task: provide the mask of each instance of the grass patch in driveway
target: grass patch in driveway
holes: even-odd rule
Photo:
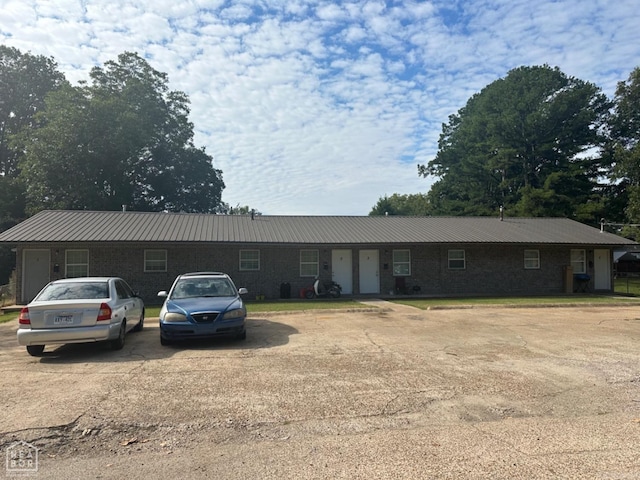
[[[245,302],[248,313],[265,312],[281,312],[296,311],[315,310],[338,309],[345,309],[345,310],[365,307],[354,299],[313,299],[309,300],[305,299],[303,300],[275,300],[249,301]]]
[[[493,305],[502,306],[534,307],[543,306],[566,305],[614,305],[627,304],[632,305],[636,304],[640,306],[640,298],[619,296],[589,295],[575,295],[569,296],[529,297],[475,297],[453,298],[416,298],[390,299],[392,302],[411,306],[422,309],[427,309],[435,307],[444,307],[489,306]]]
[[[15,319],[19,316],[19,312],[11,312],[9,313],[4,313],[0,315],[0,324],[5,323],[11,321]]]
[[[529,297],[475,297],[453,298],[405,298],[401,299],[387,298],[391,302],[407,305],[426,310],[432,308],[449,308],[499,305],[497,306],[507,306],[530,307],[561,305],[616,305],[627,304],[640,306],[640,297],[592,295],[575,295],[571,296]],[[262,312],[267,313],[289,312],[315,310],[346,310],[366,307],[355,299],[341,298],[343,299],[315,299],[309,300],[303,299],[249,301],[245,302],[249,314]],[[145,318],[158,318],[161,306],[146,305],[145,310]],[[0,324],[15,320],[18,316],[18,312],[0,314]]]
[[[145,305],[145,318],[158,318],[161,307],[162,306],[149,306]]]
[[[263,312],[272,312],[276,313],[281,312],[334,309],[345,309],[345,310],[365,307],[354,299],[316,299],[306,300],[291,299],[289,300],[251,300],[245,301],[245,305],[249,314]],[[145,306],[145,318],[159,318],[160,306]]]

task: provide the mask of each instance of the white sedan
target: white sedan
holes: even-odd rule
[[[20,313],[17,335],[18,343],[25,346],[29,355],[38,356],[42,354],[46,344],[63,344],[108,341],[112,349],[121,349],[124,345],[126,335],[130,330],[137,331],[143,329],[145,309],[143,301],[129,286],[123,279],[115,277],[81,277],[54,281],[46,285],[35,298]]]

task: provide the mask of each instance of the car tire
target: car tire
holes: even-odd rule
[[[37,357],[41,356],[44,350],[45,346],[43,345],[30,345],[25,347],[29,355],[36,357]]]
[[[244,331],[242,332],[236,336],[236,340],[241,341],[246,340],[247,336],[247,334],[246,330],[242,330]]]
[[[126,320],[123,320],[120,328],[118,337],[110,342],[110,346],[112,350],[121,350],[124,346],[125,342],[126,330]]]
[[[160,342],[162,346],[167,346],[171,344],[170,340],[167,339],[161,335],[160,336]]]
[[[144,326],[144,309],[141,315],[139,321],[133,329],[132,331],[135,332],[141,332]]]

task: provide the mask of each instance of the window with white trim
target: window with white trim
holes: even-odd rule
[[[464,270],[466,267],[465,250],[454,249],[456,250],[448,250],[448,268],[451,270]]]
[[[539,250],[531,249],[525,249],[524,252],[524,269],[540,269],[540,257]]]
[[[144,272],[167,272],[167,250],[161,249],[157,249],[153,250],[144,250]]]
[[[315,277],[319,275],[319,250],[300,250],[300,277]]]
[[[66,250],[65,255],[65,274],[66,278],[85,277],[89,276],[89,250]]]
[[[393,250],[393,276],[411,276],[411,271],[410,250],[406,249],[404,250]]]
[[[586,250],[582,249],[572,249],[570,255],[571,261],[571,265],[573,269],[574,274],[586,274]]]
[[[239,269],[242,271],[258,271],[260,268],[260,250],[240,250],[239,257]]]

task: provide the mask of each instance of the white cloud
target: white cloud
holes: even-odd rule
[[[559,67],[566,73],[597,84],[611,97],[618,81],[625,80],[640,58],[640,15],[635,0],[619,0],[614,7],[604,0],[485,0],[381,1],[357,0],[346,2],[300,0],[271,2],[210,0],[96,1],[0,0],[0,42],[29,52],[52,56],[72,82],[88,78],[89,70],[127,50],[143,54],[157,70],[168,73],[172,88],[186,92],[191,100],[191,117],[196,129],[196,145],[205,146],[227,183],[222,199],[231,204],[247,204],[269,214],[366,214],[384,194],[426,192],[431,182],[418,177],[416,164],[428,162],[435,154],[441,125],[477,91],[519,65],[548,64]]]
[[[344,20],[348,14],[339,6],[334,4],[325,4],[319,6],[316,10],[316,15],[319,19],[331,21]]]

